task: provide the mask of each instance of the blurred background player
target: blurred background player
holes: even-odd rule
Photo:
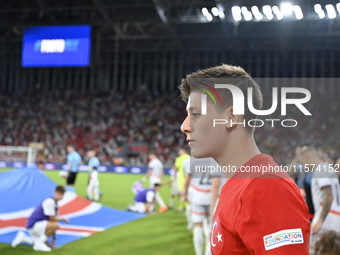
[[[43,161],[38,161],[37,163],[37,167],[40,172],[44,174],[46,173],[44,173],[45,167],[45,165]]]
[[[210,249],[210,231],[211,227],[209,214],[211,201],[211,195],[212,181],[210,171],[210,166],[216,166],[216,162],[211,158],[196,159],[190,156],[190,160],[185,161],[185,173],[184,194],[184,198],[189,200],[191,219],[194,225],[193,230],[193,240],[195,252],[196,255],[203,255],[204,246],[205,244],[205,255],[211,254]],[[189,162],[190,166],[186,167]]]
[[[82,163],[81,162],[81,157],[75,149],[76,148],[72,145],[68,145],[67,148],[68,155],[67,157],[68,171],[68,175],[66,183],[67,187],[71,190],[74,191],[74,187],[75,181],[77,176],[78,168]]]
[[[87,191],[88,199],[91,200],[98,202],[99,200],[99,181],[98,172],[96,167],[92,167],[92,170],[90,174],[88,188],[87,186]]]
[[[295,155],[291,163],[291,165],[288,165],[288,169],[290,169],[290,175],[295,181],[301,192],[301,193],[305,200],[309,209],[309,214],[310,220],[311,222],[314,217],[314,207],[312,199],[311,187],[311,183],[313,175],[313,171],[305,171],[302,164],[299,162],[299,158],[301,151],[302,148],[298,145],[295,150]]]
[[[329,164],[328,162],[323,162],[321,158],[318,156],[317,152],[314,148],[305,146],[301,150],[299,160],[306,169],[314,172],[311,184],[312,196],[315,213],[311,226],[311,245],[314,245],[317,240],[316,234],[331,230],[336,231],[340,231],[340,187],[338,178],[334,170]]]
[[[92,168],[94,167],[98,170],[99,165],[100,167],[100,163],[98,157],[96,157],[96,151],[92,150],[91,150],[87,152],[88,160],[89,158],[88,167],[88,172],[90,173],[92,172]]]
[[[155,204],[156,202],[156,195],[159,191],[160,187],[160,183],[156,183],[153,188],[143,190],[136,195],[134,199],[134,205],[128,205],[127,210],[130,211],[139,213],[143,213],[148,212],[148,214],[149,214],[153,213]]]
[[[172,210],[174,205],[174,201],[176,197],[177,197],[180,202],[180,191],[179,189],[175,171],[172,171],[171,174],[171,178],[170,182],[171,188],[171,195],[169,203],[169,209]]]
[[[150,161],[148,165],[148,170],[146,175],[142,180],[143,184],[149,177],[149,180],[150,188],[154,188],[155,184],[159,184],[163,183],[163,179],[164,175],[163,166],[162,162],[159,160],[154,152],[150,152],[152,153],[149,153],[149,159]],[[157,190],[156,195],[156,200],[160,207],[159,212],[163,212],[167,210],[168,208],[164,202],[164,201]]]
[[[59,221],[63,221],[69,223],[68,219],[64,218],[57,218],[58,210],[58,202],[62,199],[66,189],[62,186],[57,186],[53,197],[46,198],[33,212],[27,221],[26,227],[31,237],[28,237],[23,231],[19,231],[16,236],[12,243],[12,247],[15,247],[20,244],[25,242],[26,243],[33,244],[33,249],[36,251],[51,251],[51,248],[46,245],[49,236],[53,235],[52,247],[55,248],[55,232],[59,227]]]
[[[91,176],[91,175],[93,171],[93,167],[97,168],[96,169],[98,182],[98,194],[99,198],[98,199],[102,197],[102,193],[99,189],[99,170],[100,162],[97,156],[96,157],[96,152],[95,150],[91,150],[87,152],[87,156],[89,160],[88,165],[89,179],[88,184],[90,184]],[[93,199],[88,198],[91,200]],[[99,200],[94,200],[97,201]]]
[[[186,176],[190,174],[191,169],[190,168],[190,157],[184,161],[183,164],[183,172],[185,176],[183,187],[180,192],[181,199],[185,209],[185,214],[187,222],[187,230],[192,231],[194,227],[194,225],[192,220],[191,207],[190,209],[191,194],[190,190],[185,186],[188,184],[190,184],[190,180],[188,179],[187,183],[186,180]],[[183,210],[179,210],[180,208],[178,210],[178,211],[182,211]]]
[[[176,158],[175,163],[173,169],[175,170],[176,174],[176,178],[177,180],[180,193],[183,194],[184,190],[183,190],[185,178],[185,175],[183,169],[183,165],[186,160],[190,159],[190,157],[186,149],[182,148],[180,148],[178,152],[179,156]],[[180,205],[178,209],[180,211],[184,210],[185,206],[185,203],[183,198],[182,196]]]

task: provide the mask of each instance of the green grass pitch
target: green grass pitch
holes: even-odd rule
[[[121,225],[79,240],[66,245],[52,251],[53,254],[68,255],[85,255],[89,254],[100,255],[186,255],[194,255],[192,239],[192,233],[186,230],[186,220],[183,214],[175,211],[167,211],[167,212],[150,216]],[[113,208],[124,210],[128,203],[133,203],[133,196],[131,189],[133,182],[143,177],[141,175],[106,173],[99,173],[100,189],[103,193],[102,204]],[[33,251],[32,247],[23,245],[13,248],[9,245],[0,243],[0,255],[21,255],[43,253]],[[76,187],[77,194],[86,198],[87,173],[80,173],[77,178]],[[59,171],[46,171],[47,176],[60,185],[65,183],[65,179],[59,178]],[[168,185],[161,188],[161,195],[167,204],[170,196],[170,187]],[[168,176],[165,180],[169,180]]]

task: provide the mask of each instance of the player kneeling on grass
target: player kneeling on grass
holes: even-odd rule
[[[134,201],[134,205],[129,205],[127,208],[128,211],[131,211],[139,213],[143,213],[148,212],[148,214],[154,213],[153,212],[156,201],[156,194],[159,190],[160,188],[160,184],[156,183],[153,189],[146,189],[138,193],[135,197]]]
[[[49,236],[53,235],[52,248],[55,248],[55,233],[59,226],[59,221],[63,221],[69,223],[68,219],[64,218],[57,218],[58,210],[58,206],[57,202],[62,199],[66,189],[62,186],[57,186],[53,197],[46,198],[33,212],[27,221],[26,227],[31,237],[27,236],[23,231],[19,231],[12,243],[12,247],[16,247],[18,245],[22,243],[27,243],[32,244],[35,251],[51,251],[51,248],[46,245]]]
[[[91,170],[89,184],[87,188],[88,199],[91,200],[98,201],[99,199],[99,183],[98,172],[96,168],[97,167],[92,167],[92,172]]]

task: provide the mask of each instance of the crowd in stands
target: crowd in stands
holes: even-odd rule
[[[180,126],[186,115],[185,104],[180,98],[179,91],[157,94],[146,91],[123,93],[112,92],[98,93],[71,91],[52,91],[21,94],[22,95],[0,93],[0,145],[26,146],[32,141],[45,143],[45,148],[38,156],[48,162],[66,162],[66,144],[75,144],[80,155],[85,156],[87,149],[96,149],[102,164],[113,164],[123,145],[129,142],[137,142],[146,143],[160,155],[160,159],[168,166],[172,165],[177,155],[177,149],[181,146],[186,145],[185,136],[180,130]],[[298,126],[294,128],[282,127],[281,122],[275,122],[275,128],[271,128],[271,122],[265,122],[265,126],[256,129],[255,138],[262,152],[270,154],[282,165],[288,162],[294,157],[294,150],[297,145],[311,145],[317,147],[327,146],[336,151],[340,148],[339,123],[337,121],[339,110],[339,102],[335,100],[317,98],[306,104],[313,116],[305,116],[294,106],[287,106],[287,116],[280,116],[280,106],[273,115],[260,118],[264,119],[294,119],[298,121]],[[142,153],[139,157],[128,158],[127,164],[134,165],[146,165],[146,153]]]

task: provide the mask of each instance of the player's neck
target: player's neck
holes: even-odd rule
[[[257,155],[261,154],[252,136],[244,136],[240,138],[235,136],[229,141],[227,146],[224,149],[218,158],[215,159],[221,167],[226,166],[235,167],[237,170],[249,160]],[[227,179],[233,176],[235,172],[226,172],[224,173]]]

